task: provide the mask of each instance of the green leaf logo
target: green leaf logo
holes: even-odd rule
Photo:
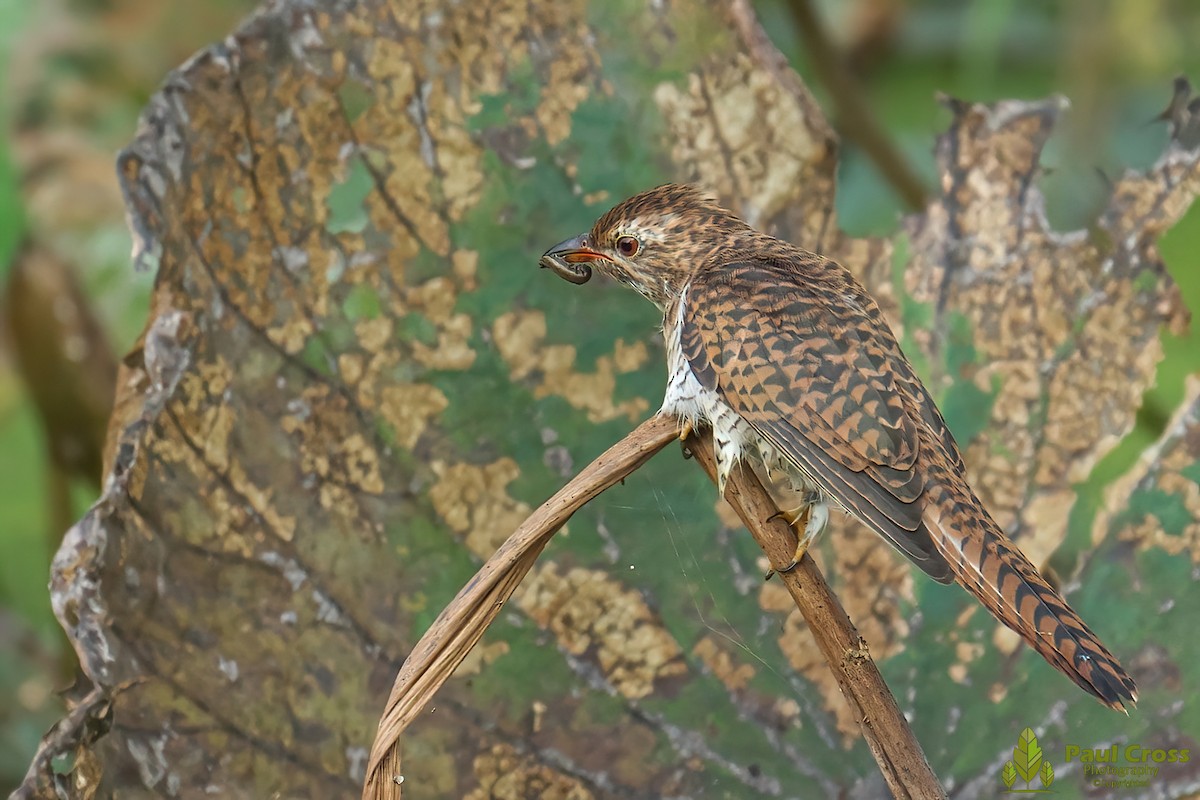
[[[1043,762],[1042,751],[1038,744],[1036,736],[1030,727],[1023,730],[1013,751],[1013,763],[1017,773],[1027,784],[1038,776]]]
[[[1043,761],[1040,773],[1040,779],[1043,787],[1048,788],[1050,787],[1054,780],[1054,769],[1049,761]]]
[[[1001,780],[1007,788],[1011,789],[1015,782],[1016,776],[1016,771],[1012,761],[1007,761],[1001,771]]]
[[[1013,750],[1013,759],[1004,763],[999,775],[1005,794],[1012,793],[1054,793],[1050,788],[1055,778],[1054,766],[1046,759],[1032,728],[1025,728],[1021,733]],[[1024,780],[1024,788],[1014,788],[1018,778]],[[1031,784],[1035,787],[1040,780],[1041,788],[1032,788]]]

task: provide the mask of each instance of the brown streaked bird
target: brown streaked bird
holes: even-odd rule
[[[839,507],[874,529],[939,583],[959,582],[1054,666],[1103,703],[1120,711],[1137,697],[1134,682],[1083,621],[1000,529],[968,484],[962,456],[936,405],[908,362],[875,301],[845,267],[756,230],[695,187],[668,184],[630,198],[603,215],[589,232],[550,248],[539,263],[575,284],[586,283],[594,269],[634,288],[662,309],[669,375],[662,412],[678,418],[684,432],[703,425],[713,430],[720,493],[733,465],[743,458],[760,474],[795,498],[797,507],[786,514],[794,525],[804,520],[793,566],[828,522],[830,506]]]

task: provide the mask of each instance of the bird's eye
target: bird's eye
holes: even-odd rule
[[[640,251],[640,243],[635,237],[626,235],[618,238],[616,242],[616,248],[619,253],[626,258],[635,256]]]

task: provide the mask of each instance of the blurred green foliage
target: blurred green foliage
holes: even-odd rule
[[[224,0],[204,5],[146,3],[141,0],[35,3],[30,0],[0,0],[0,294],[7,280],[16,248],[30,234],[72,267],[119,354],[128,350],[144,323],[152,274],[135,274],[130,267],[131,240],[120,209],[113,166],[116,149],[131,139],[141,107],[166,73],[194,51],[223,36],[255,5],[251,0]],[[68,685],[66,642],[51,612],[48,591],[49,563],[62,531],[53,529],[49,462],[40,418],[16,371],[7,324],[0,309],[0,796],[5,796],[23,774],[42,734],[64,711],[56,691]],[[95,499],[93,487],[83,482],[70,487],[66,517],[76,517]]]
[[[37,471],[29,467],[41,457],[37,423],[6,357],[0,351],[0,793],[15,785],[46,723],[52,720],[52,708],[30,708],[18,696],[31,677],[31,662],[16,641],[31,624],[48,631],[52,618],[49,612],[45,573],[49,555],[36,526],[42,507],[38,499],[40,487]],[[6,280],[11,259],[26,226],[17,171],[5,137],[0,137],[0,286]],[[0,0],[0,76],[8,75],[12,42],[26,20],[26,8],[16,0]],[[0,124],[9,129],[9,112],[4,91],[0,91]]]
[[[4,137],[0,135],[0,282],[6,277],[9,261],[24,228],[24,217],[16,168]],[[0,75],[7,75],[9,71],[10,52],[17,34],[26,23],[27,7],[18,0],[0,0]],[[6,132],[9,128],[9,111],[5,102],[6,93],[0,90],[0,124]],[[3,391],[0,389],[0,414],[6,407]]]
[[[1184,72],[1200,83],[1200,4],[1175,0],[1075,0],[1049,3],[1026,0],[873,0],[858,2],[827,1],[819,5],[837,41],[846,51],[873,109],[920,175],[933,187],[933,140],[950,118],[934,101],[938,91],[966,99],[1033,98],[1061,92],[1073,106],[1046,152],[1047,174],[1041,182],[1052,223],[1062,229],[1083,227],[1105,201],[1105,175],[1148,165],[1167,143],[1165,124],[1148,124],[1169,100],[1171,77]],[[176,4],[159,12],[159,35],[124,35],[120,24],[99,25],[77,48],[15,63],[14,49],[55,34],[77,35],[81,20],[110,6],[105,3],[64,4],[52,13],[23,0],[0,1],[0,219],[0,279],[27,225],[65,250],[108,325],[119,354],[129,346],[144,320],[148,278],[134,276],[127,260],[131,240],[118,213],[83,231],[33,225],[21,187],[22,168],[9,135],[19,125],[37,124],[49,134],[66,132],[106,153],[133,136],[136,112],[163,74],[189,52],[219,37],[250,4],[247,0],[227,0],[203,10],[196,4]],[[0,352],[0,792],[17,778],[46,723],[58,712],[35,673],[54,660],[61,646],[49,607],[46,579],[53,543],[47,530],[46,459],[36,414],[22,391],[10,357]],[[1166,355],[1140,415],[1138,429],[1094,469],[1073,512],[1068,550],[1084,547],[1103,492],[1158,435],[1182,396],[1184,378],[1200,368],[1200,333],[1162,337]],[[862,152],[846,141],[842,149],[838,203],[841,226],[854,233],[893,231],[902,209],[897,198]],[[1200,247],[1200,209],[1195,209],[1161,242],[1164,256],[1191,309],[1200,309],[1200,273],[1192,263]],[[785,0],[757,0],[767,28],[827,109],[833,108],[805,60]],[[105,102],[84,110],[70,105],[79,86],[88,89],[96,74],[103,74]],[[370,314],[371,298],[355,298],[364,314]],[[190,24],[198,14],[206,25]]]
[[[0,220],[4,221],[0,228],[0,281],[7,277],[7,267],[24,230],[23,209],[19,193],[19,186],[16,171],[7,148],[0,145]],[[0,71],[4,70],[0,59]]]

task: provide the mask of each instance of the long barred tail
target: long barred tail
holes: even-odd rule
[[[957,492],[954,487],[932,486],[927,489],[924,521],[937,549],[950,565],[959,582],[983,603],[997,619],[1016,632],[1048,662],[1110,708],[1121,710],[1137,700],[1136,686],[1129,675],[1084,622],[1007,537],[965,485]]]

